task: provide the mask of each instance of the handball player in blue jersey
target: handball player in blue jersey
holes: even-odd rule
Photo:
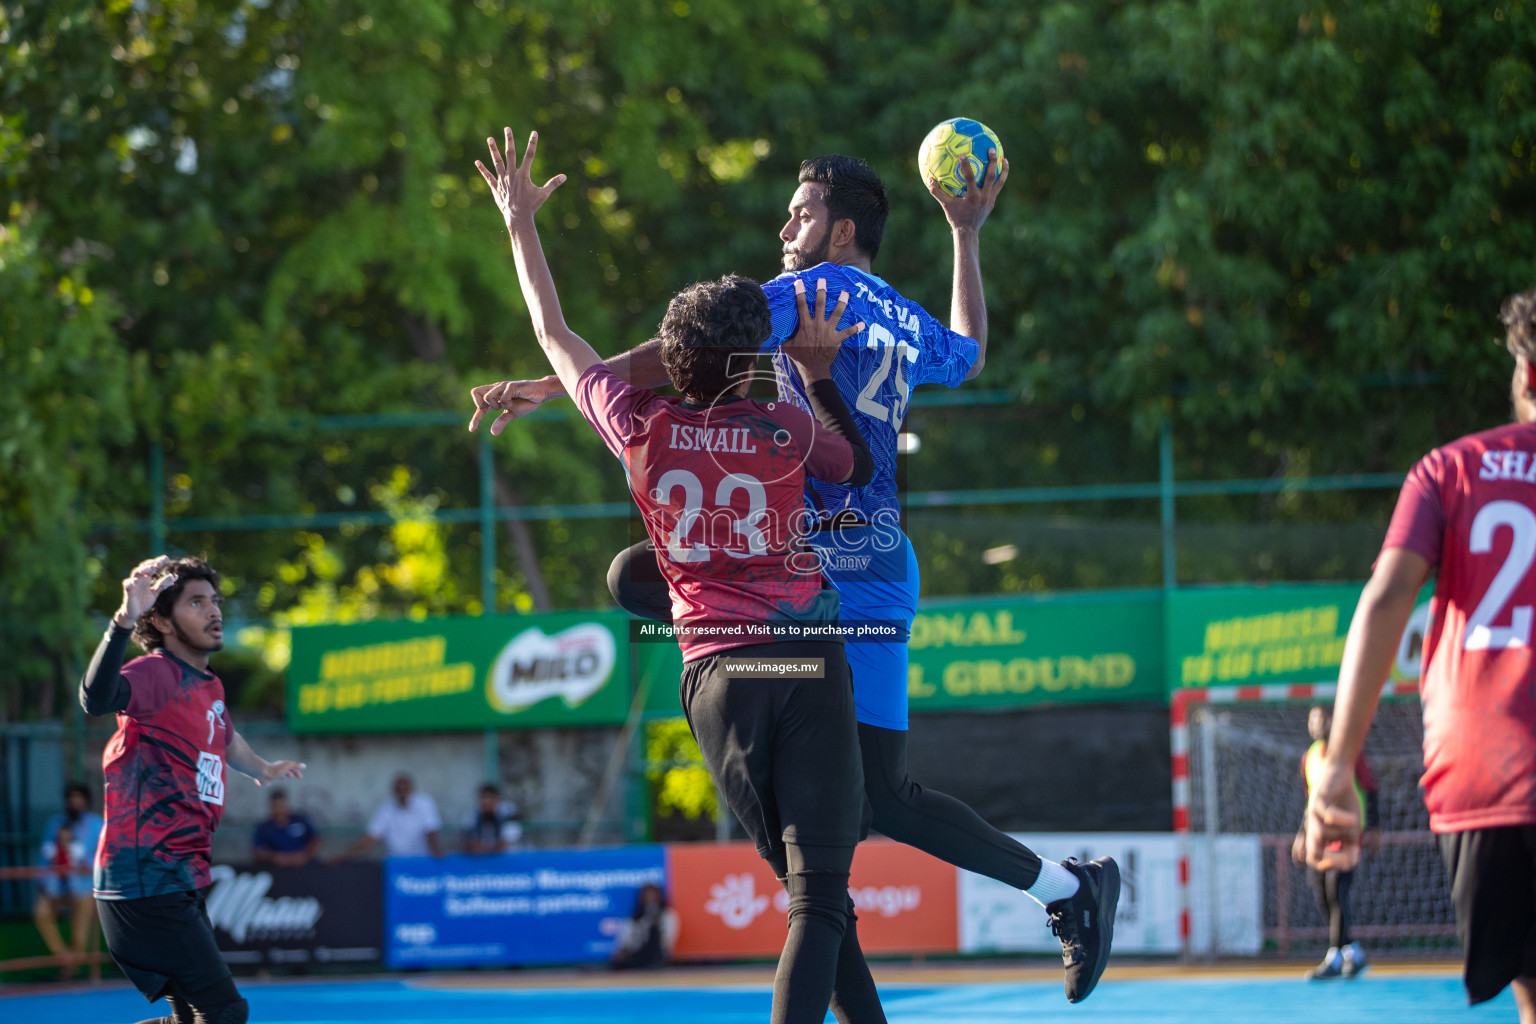
[[[838,624],[838,593],[825,585],[815,554],[804,545],[806,512],[802,497],[808,477],[863,485],[872,475],[868,449],[829,375],[842,341],[864,329],[862,323],[836,328],[849,296],[845,293],[827,318],[825,284],[817,288],[814,315],[801,285],[796,291],[802,315],[784,350],[808,397],[806,411],[788,402],[754,402],[746,397],[757,352],[773,328],[767,297],[755,282],[735,276],[689,286],[672,299],[659,331],[667,376],[682,397],[663,396],[615,376],[585,341],[566,326],[533,217],[563,175],[538,188],[528,175],[536,136],[518,167],[507,130],[505,159],[491,140],[493,172],[477,163],[504,214],[523,294],[540,344],[586,420],[625,466],[633,498],[658,549],[684,667],[679,693],[693,733],[717,786],[787,890],[789,929],[775,982],[772,1015],[775,1024],[821,1024],[830,1005],[842,1024],[884,1024],[885,1017],[859,945],[848,881],[855,846],[864,833],[864,793],[851,679]]]
[[[967,190],[954,197],[930,179],[929,188],[951,225],[954,247],[952,302],[948,327],[873,273],[889,204],[878,176],[861,160],[840,155],[805,160],[781,231],[784,273],[763,286],[772,310],[773,330],[762,351],[773,355],[780,398],[807,409],[807,392],[779,348],[796,329],[795,283],[819,280],[852,296],[839,327],[861,320],[868,328],[845,342],[830,372],[873,454],[874,476],[866,486],[851,487],[817,481],[807,483],[806,501],[817,522],[810,540],[822,557],[822,569],[840,596],[843,622],[899,623],[904,632],[916,616],[919,570],[910,542],[901,528],[896,476],[897,440],[913,388],[922,384],[959,385],[982,370],[988,327],[979,260],[979,232],[1008,176],[1007,161],[999,168],[993,151],[979,182],[964,164]],[[846,654],[853,674],[865,783],[874,830],[954,864],[1025,891],[1043,906],[1063,947],[1067,997],[1074,1003],[1088,997],[1108,961],[1119,888],[1118,866],[1108,857],[1085,864],[1046,861],[986,822],[961,801],[916,784],[906,770],[908,648],[904,638],[892,643],[849,643]],[[644,541],[620,554],[609,572],[610,588],[621,605],[634,613],[663,620],[670,614],[654,551]],[[475,387],[476,416],[499,409],[492,431],[565,390],[556,378]],[[655,339],[606,362],[616,375],[641,387],[666,383]]]

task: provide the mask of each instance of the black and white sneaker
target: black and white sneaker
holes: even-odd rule
[[[1066,994],[1069,1002],[1076,1003],[1086,999],[1096,986],[1110,958],[1113,928],[1120,887],[1120,872],[1113,858],[1103,857],[1084,865],[1070,857],[1061,865],[1078,877],[1081,887],[1073,896],[1053,902],[1046,907],[1050,929],[1062,943]]]

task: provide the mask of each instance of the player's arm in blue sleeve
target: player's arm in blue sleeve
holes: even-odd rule
[[[799,307],[794,286],[798,278],[793,274],[783,274],[763,284],[763,289],[768,299],[772,323],[772,332],[759,351],[767,355],[782,347],[785,341],[794,335],[799,323]]]
[[[920,308],[916,315],[919,327],[917,363],[912,382],[913,386],[934,383],[954,387],[975,376],[983,361],[983,346],[974,338],[950,329]]]

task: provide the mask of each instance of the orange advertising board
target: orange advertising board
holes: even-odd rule
[[[777,957],[787,934],[787,895],[750,842],[719,844],[669,844],[666,850],[669,895],[681,922],[676,955],[684,959]],[[870,840],[857,847],[849,885],[857,910],[860,947],[873,953],[955,952],[958,948],[957,869],[912,848],[884,840]]]

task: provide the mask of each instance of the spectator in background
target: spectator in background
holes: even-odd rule
[[[485,783],[480,789],[477,809],[470,812],[465,816],[463,830],[463,852],[474,854],[488,854],[504,852],[518,846],[523,835],[517,805],[510,801],[501,799],[498,787],[493,783]]]
[[[380,805],[370,822],[366,833],[339,856],[343,860],[360,856],[382,840],[387,856],[396,857],[429,855],[438,857],[443,854],[437,837],[442,824],[435,801],[428,794],[416,792],[411,776],[401,772],[392,783],[392,798]]]
[[[90,869],[102,827],[102,818],[91,809],[91,793],[85,785],[73,782],[65,788],[65,811],[51,816],[44,828],[40,864],[49,870],[39,878],[39,890],[33,909],[34,922],[53,956],[60,961],[62,979],[69,980],[78,966],[85,966],[86,955],[96,947],[97,924]],[[65,946],[56,916],[67,907],[71,926],[71,946]]]
[[[1359,944],[1350,939],[1350,895],[1354,870],[1330,869],[1325,871],[1309,868],[1309,879],[1317,895],[1320,908],[1329,921],[1329,946],[1321,963],[1306,974],[1309,981],[1356,977],[1367,968],[1369,961]],[[1313,741],[1301,761],[1301,774],[1309,796],[1319,784],[1326,766],[1327,746],[1333,716],[1331,707],[1318,705],[1309,709],[1308,732]],[[1362,752],[1354,765],[1354,798],[1366,831],[1363,845],[1373,852],[1379,848],[1377,782]],[[1305,820],[1293,843],[1292,858],[1296,864],[1305,864]]]
[[[252,857],[256,862],[277,867],[295,867],[307,864],[315,859],[323,841],[307,815],[292,812],[285,790],[277,789],[271,793],[269,799],[270,817],[256,828],[253,839]]]
[[[676,911],[668,906],[663,890],[655,884],[645,884],[637,893],[636,906],[617,941],[611,959],[612,969],[627,969],[657,967],[663,966],[670,961],[679,933],[679,919]]]

